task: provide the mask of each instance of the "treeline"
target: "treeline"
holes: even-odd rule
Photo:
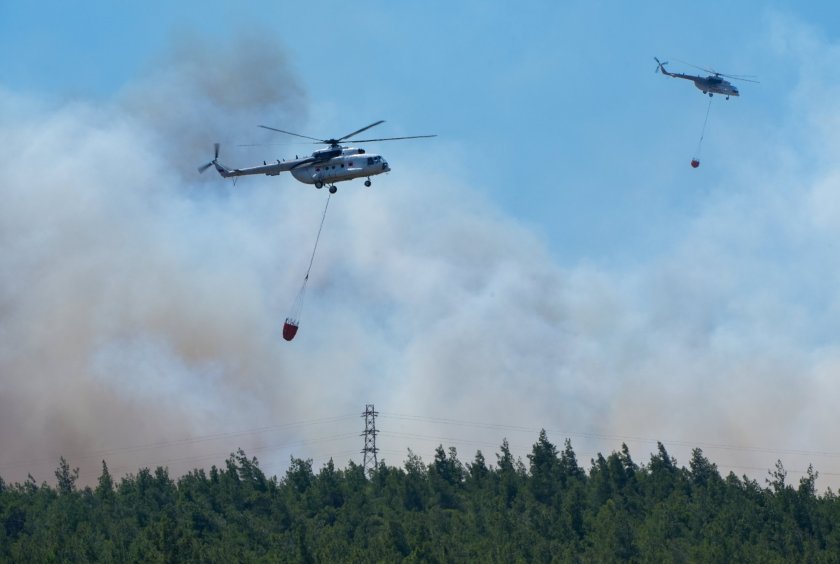
[[[30,479],[9,485],[0,478],[0,561],[7,562],[204,562],[287,561],[292,562],[447,561],[588,561],[840,562],[840,499],[830,490],[819,496],[815,490],[816,473],[810,468],[797,484],[789,484],[781,462],[770,472],[764,484],[731,473],[724,478],[699,449],[693,451],[688,467],[680,467],[661,444],[645,465],[634,462],[626,446],[606,457],[599,454],[585,471],[579,464],[568,440],[561,451],[541,432],[526,461],[513,457],[505,440],[491,465],[479,450],[471,462],[460,461],[454,448],[439,447],[428,465],[410,451],[401,468],[382,464],[368,475],[352,461],[342,470],[331,462],[314,472],[311,460],[293,459],[283,478],[266,477],[255,460],[239,450],[220,468],[195,470],[175,480],[165,468],[145,469],[114,481],[104,461],[96,487],[77,488],[78,473],[62,458],[56,471],[56,487]]]

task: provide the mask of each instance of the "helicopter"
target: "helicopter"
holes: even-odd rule
[[[369,154],[362,148],[348,147],[341,144],[352,137],[385,122],[380,120],[339,138],[320,139],[264,125],[258,126],[265,129],[311,140],[312,144],[324,144],[328,147],[314,151],[309,157],[296,157],[291,160],[278,160],[274,163],[266,163],[252,167],[231,169],[219,163],[220,143],[214,143],[214,159],[198,168],[200,174],[213,165],[222,178],[235,178],[241,176],[263,174],[269,176],[275,176],[282,172],[290,172],[294,178],[303,183],[313,184],[318,190],[327,185],[331,194],[337,193],[335,183],[365,177],[365,187],[371,187],[370,177],[391,171],[389,164],[381,155]],[[420,135],[414,136],[354,140],[353,143],[361,143],[434,137],[437,135]]]
[[[758,81],[742,76],[724,74],[712,70],[690,65],[706,72],[713,73],[706,77],[670,72],[665,69],[664,65],[669,64],[660,62],[658,58],[654,57],[657,64],[656,72],[660,72],[667,76],[685,79],[693,81],[695,86],[704,93],[712,97],[714,93],[724,95],[728,101],[730,96],[739,96],[739,92],[737,88],[723,77],[744,81],[758,83]]]

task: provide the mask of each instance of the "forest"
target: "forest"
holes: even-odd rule
[[[311,460],[293,458],[283,477],[267,477],[255,459],[238,450],[219,467],[196,469],[173,480],[165,467],[145,468],[115,481],[105,462],[95,487],[79,487],[78,472],[62,457],[55,472],[55,485],[37,483],[31,476],[23,483],[0,482],[0,562],[358,562],[381,561],[437,562],[468,561],[499,562],[664,562],[706,561],[723,562],[840,562],[840,501],[831,488],[819,494],[814,486],[818,475],[812,468],[794,485],[779,461],[762,483],[730,473],[724,477],[699,449],[694,449],[687,467],[678,465],[661,443],[646,463],[635,463],[626,445],[605,457],[599,454],[585,470],[579,463],[568,439],[561,450],[542,431],[525,460],[513,456],[506,439],[490,463],[479,450],[470,462],[461,462],[454,448],[437,447],[433,460],[427,463],[410,451],[401,467],[380,464],[369,472],[352,462],[338,469],[331,460],[316,471]]]

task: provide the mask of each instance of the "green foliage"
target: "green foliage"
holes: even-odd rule
[[[634,462],[625,444],[618,452],[595,456],[587,472],[580,467],[569,440],[559,450],[542,430],[527,457],[528,467],[513,456],[505,439],[491,467],[480,450],[467,465],[459,460],[455,448],[438,447],[429,465],[410,450],[402,467],[381,464],[368,475],[355,462],[339,469],[332,460],[316,471],[311,460],[292,458],[283,479],[265,477],[256,458],[249,458],[241,450],[207,472],[199,468],[173,481],[166,468],[142,469],[115,482],[105,462],[94,489],[77,487],[78,472],[62,457],[55,472],[56,486],[38,485],[31,476],[22,484],[0,481],[0,561],[76,561],[221,562],[244,561],[311,562],[405,561],[414,562],[483,561],[637,561],[641,562],[684,561],[837,561],[840,553],[840,497],[830,490],[820,496],[816,489],[817,472],[811,467],[796,485],[780,462],[769,472],[765,487],[747,477],[723,476],[698,448],[693,451],[687,467],[680,467],[661,443],[646,465]]]
[[[62,455],[60,458],[59,468],[55,471],[58,492],[62,495],[69,495],[75,488],[75,482],[77,481],[79,473],[78,467],[71,472],[69,464]]]

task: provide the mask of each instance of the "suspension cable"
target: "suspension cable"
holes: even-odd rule
[[[307,281],[313,264],[314,258],[324,223],[331,196],[331,194],[328,194],[328,198],[324,209],[314,245],[309,264],[304,281]]]

